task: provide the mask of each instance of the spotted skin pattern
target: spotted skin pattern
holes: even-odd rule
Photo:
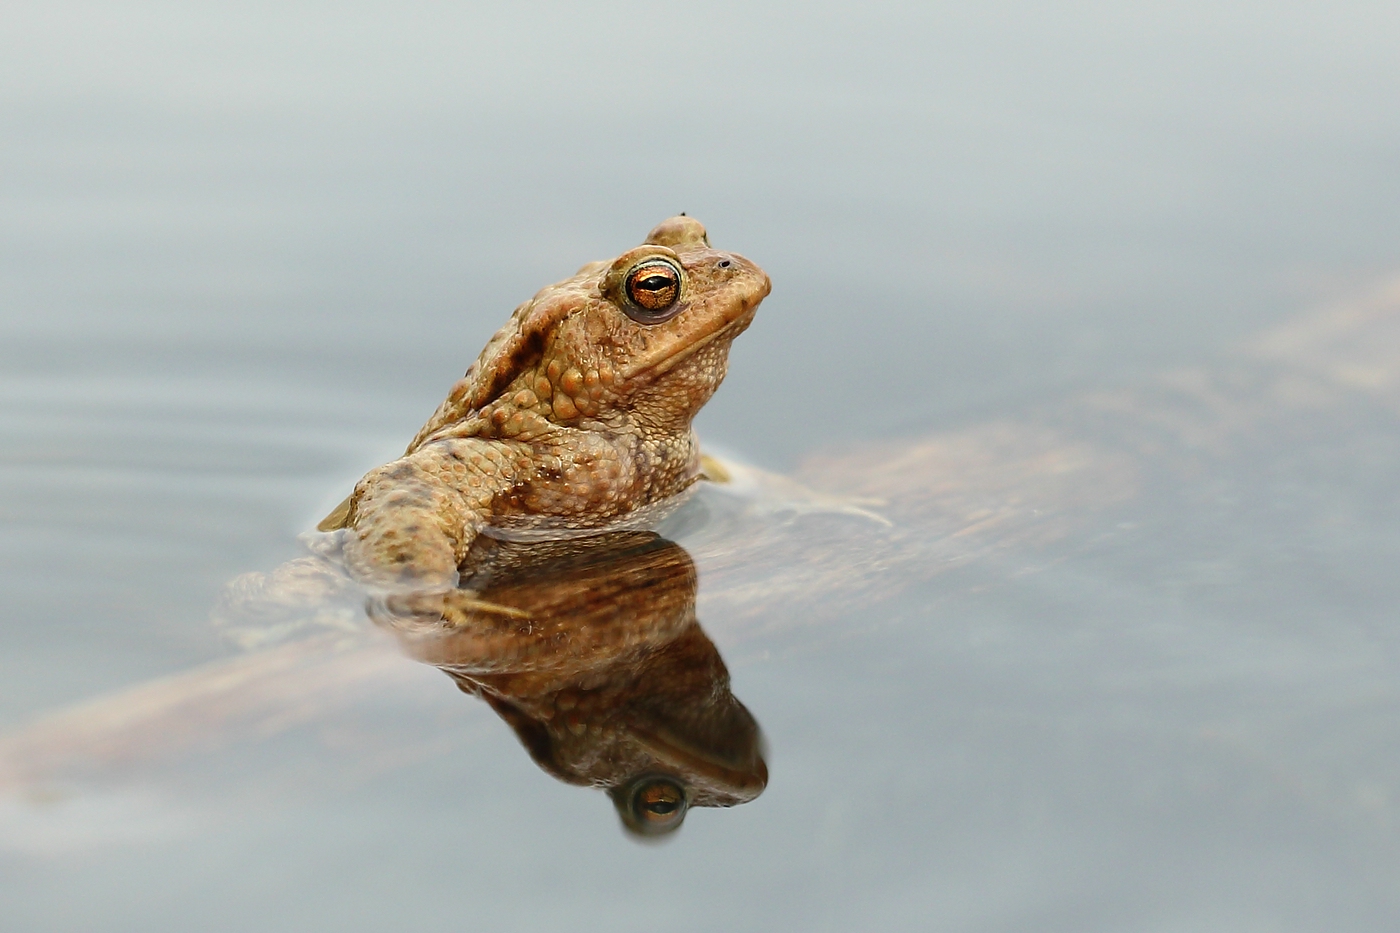
[[[703,225],[683,215],[662,222],[641,245],[608,262],[593,262],[519,307],[415,437],[403,457],[368,472],[343,505],[319,525],[322,531],[347,528],[344,552],[349,571],[366,583],[437,591],[456,586],[459,568],[482,528],[543,524],[563,532],[605,527],[688,489],[700,475],[700,452],[691,421],[725,377],[730,342],[747,327],[771,286],[767,274],[743,256],[711,248]],[[660,261],[679,274],[679,289],[646,294],[635,283]]]

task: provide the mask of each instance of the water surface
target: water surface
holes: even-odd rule
[[[617,254],[679,209],[703,218],[715,242],[762,263],[776,289],[733,352],[730,377],[699,422],[704,438],[748,461],[786,472],[836,450],[849,486],[859,450],[877,466],[929,435],[964,450],[991,424],[1010,425],[1003,451],[1038,450],[1037,430],[1062,432],[1102,471],[1061,536],[984,553],[932,532],[883,586],[875,531],[843,516],[758,516],[775,568],[794,570],[796,542],[850,539],[853,579],[821,561],[822,600],[765,606],[762,626],[725,587],[720,543],[677,533],[700,567],[699,614],[769,742],[770,785],[752,804],[695,814],[665,847],[637,846],[604,796],[541,774],[507,727],[431,667],[403,661],[375,689],[326,688],[322,712],[270,737],[247,736],[91,776],[41,802],[6,803],[0,895],[7,929],[129,929],[636,928],[1261,929],[1375,929],[1394,924],[1396,897],[1396,421],[1385,384],[1294,409],[1246,378],[1227,397],[1265,410],[1217,445],[1167,432],[1148,456],[1158,372],[1275,371],[1240,347],[1294,317],[1364,301],[1400,267],[1396,224],[1400,16],[1381,3],[1103,6],[722,5],[682,10],[639,4],[399,7],[13,4],[0,43],[0,581],[0,724],[16,729],[43,713],[236,655],[206,621],[228,579],[277,566],[364,470],[396,454],[514,305],[585,261]],[[980,493],[993,508],[1036,484],[1040,466]],[[949,456],[927,482],[991,474],[973,457]],[[1128,412],[1101,419],[1085,398],[1118,395]]]

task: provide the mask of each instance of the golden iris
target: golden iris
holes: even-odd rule
[[[681,291],[681,271],[669,261],[662,259],[652,259],[639,264],[628,273],[625,280],[626,297],[638,313],[630,316],[642,323],[656,323],[666,319],[678,303]]]

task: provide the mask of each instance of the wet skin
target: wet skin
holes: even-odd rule
[[[747,327],[771,286],[767,275],[745,257],[711,248],[703,225],[680,215],[658,225],[641,245],[610,261],[592,263],[519,307],[412,441],[403,457],[366,474],[347,501],[318,526],[324,531],[348,528],[343,552],[348,570],[364,583],[393,588],[442,591],[455,587],[468,552],[485,527],[551,537],[606,527],[686,491],[700,477],[700,453],[691,422],[725,377],[730,342]]]

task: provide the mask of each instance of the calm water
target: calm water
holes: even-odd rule
[[[729,380],[699,420],[706,441],[772,470],[1002,422],[1070,424],[1081,441],[1122,448],[1139,421],[1075,419],[1085,396],[1141,387],[1161,370],[1227,370],[1239,345],[1297,315],[1366,293],[1399,270],[1400,16],[1393,4],[875,6],[515,5],[494,10],[433,6],[76,4],[7,5],[0,52],[0,724],[12,730],[45,712],[236,655],[207,622],[227,580],[278,565],[364,470],[397,454],[513,306],[587,260],[615,255],[680,209],[704,219],[715,243],[763,264],[776,289],[733,352]],[[316,713],[270,735],[215,731],[193,750],[96,771],[47,798],[0,805],[0,913],[6,929],[552,929],[1377,930],[1400,918],[1396,483],[1400,449],[1393,399],[1334,398],[1323,412],[1278,418],[1183,467],[1187,440],[1162,440],[1162,463],[1054,544],[1020,547],[936,577],[900,564],[898,586],[826,572],[821,599],[764,609],[766,625],[738,624],[743,605],[705,596],[726,579],[715,540],[676,532],[700,567],[700,615],[768,740],[769,787],[736,809],[696,811],[665,846],[634,843],[604,795],[546,777],[492,712],[430,667],[400,661],[358,686],[327,678]],[[842,533],[838,518],[767,516],[745,527],[775,529],[774,566],[792,568],[791,541]],[[864,527],[850,541],[852,564],[880,537]]]

